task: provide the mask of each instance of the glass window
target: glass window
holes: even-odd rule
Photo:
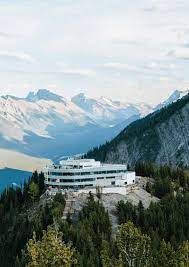
[[[107,171],[107,173],[115,173],[117,171],[113,170],[109,170],[111,171]]]

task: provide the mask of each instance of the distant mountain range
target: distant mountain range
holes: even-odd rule
[[[184,92],[176,91],[170,98],[155,109],[156,111],[143,118],[132,123],[117,135],[112,141],[105,144],[88,152],[86,156],[101,160],[102,161],[124,163],[134,166],[137,161],[152,162],[161,165],[167,164],[174,166],[189,166],[189,96],[188,91]]]
[[[26,98],[20,98],[9,95],[0,97],[0,148],[17,151],[24,154],[37,157],[50,158],[57,161],[63,155],[68,155],[85,152],[91,148],[112,139],[122,130],[131,123],[165,106],[178,99],[188,92],[175,91],[169,99],[154,108],[149,105],[144,103],[134,104],[123,101],[118,101],[103,97],[97,98],[89,98],[83,94],[79,94],[69,99],[65,98],[45,89],[41,89],[36,93],[30,92]]]
[[[109,99],[110,98],[101,97],[96,99],[92,98],[88,98],[83,94],[82,93],[73,97],[71,100],[74,103],[79,107],[86,112],[91,119],[102,126],[106,126],[111,127],[124,121],[132,117],[133,116],[142,117],[150,113],[153,109],[151,106],[144,103],[135,104],[124,102],[117,101]]]

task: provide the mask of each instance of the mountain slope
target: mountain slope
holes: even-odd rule
[[[188,122],[189,114],[189,95],[186,96],[174,103],[162,109],[158,112],[153,113],[142,119],[134,122],[126,128],[115,138],[111,142],[101,146],[87,153],[87,157],[94,157],[103,161],[116,162],[123,162],[133,166],[137,161],[154,162],[158,164],[189,165],[189,120]]]
[[[76,149],[75,153],[77,153],[78,145],[81,142],[80,137],[81,129],[83,129],[83,134],[91,136],[89,133],[100,128],[85,112],[69,100],[45,90],[39,90],[36,94],[30,93],[27,97],[23,99],[10,96],[4,96],[0,97],[0,148],[4,148],[21,152],[26,154],[43,157],[52,157],[58,153],[61,154],[72,152],[71,145],[75,145]],[[100,138],[100,141],[105,139]]]
[[[154,111],[159,110],[164,107],[168,106],[168,105],[173,103],[180,99],[184,96],[188,94],[189,92],[189,90],[181,91],[183,90],[175,90],[166,100],[159,104],[155,107]]]
[[[57,120],[62,120],[62,123],[72,125],[82,126],[88,123],[93,123],[86,113],[82,111],[79,107],[75,106],[72,102],[68,100],[64,100],[60,101],[56,95],[51,99],[46,94],[42,94],[42,90],[39,90],[37,94],[33,95],[31,94],[25,99],[17,99],[13,97],[9,96],[0,98],[0,133],[4,138],[9,140],[13,139],[24,143],[24,137],[30,134],[29,132],[35,133],[36,135],[44,137],[52,137],[48,128]]]

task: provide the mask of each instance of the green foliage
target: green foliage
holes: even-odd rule
[[[97,267],[124,267],[128,266],[145,267],[149,266],[152,267],[189,267],[189,226],[189,207],[188,174],[187,170],[180,168],[173,169],[166,166],[158,167],[153,164],[138,164],[138,172],[142,172],[148,176],[155,178],[155,183],[148,183],[148,191],[161,197],[161,200],[157,203],[151,203],[148,209],[145,209],[141,201],[135,206],[128,202],[120,201],[117,206],[117,215],[120,226],[118,228],[117,234],[112,230],[109,215],[101,203],[101,199],[96,202],[92,194],[90,194],[85,204],[79,213],[73,214],[69,214],[67,220],[62,220],[62,215],[65,205],[65,197],[61,194],[57,194],[56,196],[45,201],[44,197],[40,198],[45,189],[44,184],[44,178],[42,174],[34,173],[28,183],[24,183],[23,190],[10,188],[4,191],[0,197],[0,266],[4,267],[11,266],[21,267],[54,266]],[[25,254],[20,253],[25,247]],[[35,234],[32,240],[33,231]]]
[[[102,240],[101,250],[100,254],[101,264],[102,262],[102,267],[110,267],[111,261],[110,247],[109,242],[105,241],[107,240]]]
[[[106,212],[104,208],[100,202],[95,201],[91,194],[88,199],[86,204],[79,213],[76,223],[72,222],[72,223],[65,222],[60,225],[60,229],[63,233],[63,235],[65,242],[72,241],[75,248],[78,253],[78,266],[88,266],[101,267],[102,265],[102,261],[107,264],[107,259],[104,258],[107,253],[108,248],[104,246],[110,243],[111,237],[111,226],[108,213]]]
[[[179,245],[183,240],[189,240],[189,231],[188,227],[189,219],[189,195],[188,193],[184,195],[173,196],[169,196],[163,199],[158,203],[151,203],[148,209],[142,209],[139,205],[134,207],[131,203],[127,202],[120,201],[117,206],[117,211],[119,222],[120,224],[125,222],[132,221],[136,226],[140,227],[143,232],[149,234],[152,239],[155,248],[158,248],[160,240],[164,239],[168,242],[169,240],[174,247]]]
[[[32,181],[29,186],[29,194],[33,202],[39,197],[39,189],[38,185],[34,182]]]
[[[189,241],[184,241],[179,247],[177,251],[178,263],[178,265],[183,266],[181,267],[187,266],[185,267],[189,267]]]
[[[128,222],[119,226],[117,234],[116,241],[121,261],[123,266],[151,266],[152,257],[151,244],[151,239],[147,235],[143,235],[138,228],[134,227],[134,225],[132,222]]]
[[[74,266],[72,265],[76,263],[75,252],[74,250],[69,243],[67,246],[62,240],[62,233],[58,232],[58,231],[51,227],[47,227],[47,231],[43,231],[43,234],[42,239],[37,241],[35,233],[34,232],[33,238],[28,241],[26,248],[25,255],[24,254],[26,261],[26,267],[44,267],[48,266],[65,267],[69,267]]]
[[[189,245],[188,241],[185,241],[176,249],[173,248],[170,243],[166,243],[163,239],[161,242],[159,250],[154,253],[153,257],[153,266],[156,267],[162,266],[165,267],[189,267]]]
[[[165,243],[165,241],[163,240],[160,245],[160,248],[158,252],[158,256],[157,254],[155,258],[154,256],[154,261],[156,266],[171,266],[175,267],[179,266],[180,262],[179,263],[179,258],[176,252],[173,248],[170,243]]]
[[[155,178],[155,183],[150,185],[149,181],[146,186],[146,190],[159,198],[161,198],[172,193],[173,193],[174,190],[178,192],[178,189],[182,189],[182,191],[187,192],[189,189],[189,171],[186,169],[180,167],[176,167],[174,168],[166,165],[162,166],[155,166],[157,165],[151,163],[137,162],[135,168],[136,174],[139,176]]]
[[[168,244],[163,240],[161,241],[158,249],[154,249],[151,239],[148,235],[142,234],[140,230],[134,226],[133,222],[128,222],[120,225],[116,237],[117,248],[119,253],[118,266],[127,267],[137,266],[138,267],[160,267],[158,266],[167,267],[189,267],[189,245],[188,241],[183,242],[178,248],[174,249],[169,242]]]
[[[63,215],[63,213],[66,201],[65,203],[65,199],[62,193],[57,193],[54,198],[53,200],[53,204],[52,211],[53,215],[56,219],[60,219]]]
[[[6,189],[0,196],[0,262],[0,266],[4,267],[8,266],[10,267],[15,266],[15,261],[19,267],[19,263],[18,257],[16,262],[17,254],[20,258],[21,251],[24,247],[28,239],[32,237],[34,229],[38,238],[42,235],[42,230],[46,229],[47,225],[52,224],[53,220],[51,210],[49,206],[47,205],[43,207],[33,208],[33,200],[37,201],[39,197],[45,190],[44,183],[44,177],[42,173],[38,174],[36,171],[29,180],[29,181],[24,183],[23,189],[17,188],[16,189],[10,188]],[[35,215],[30,214],[30,208]],[[35,189],[31,195],[31,190]],[[37,194],[33,194],[35,191]]]

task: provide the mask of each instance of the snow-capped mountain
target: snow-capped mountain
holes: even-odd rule
[[[145,104],[134,105],[129,103],[117,101],[102,97],[98,98],[88,98],[83,94],[76,95],[71,100],[58,95],[45,89],[40,89],[37,93],[30,92],[26,98],[20,98],[8,95],[0,97],[0,148],[13,149],[19,152],[28,154],[34,156],[38,156],[54,158],[58,157],[62,155],[84,152],[90,148],[111,139],[130,123],[144,115],[149,113],[153,108]]]
[[[54,159],[58,158],[63,155],[68,155],[78,153],[82,153],[93,147],[101,144],[114,137],[129,124],[138,119],[154,111],[152,107],[144,103],[134,104],[123,101],[118,101],[103,97],[97,98],[90,98],[82,94],[74,96],[71,100],[53,93],[45,89],[40,89],[37,93],[30,92],[26,98],[20,98],[8,95],[0,97],[0,149],[5,149],[14,150],[32,156],[42,157]],[[163,106],[175,101],[188,92],[175,91],[173,95],[166,101],[160,104]]]
[[[71,101],[81,108],[82,109],[87,112],[88,115],[95,121],[105,126],[115,125],[124,121],[132,117],[133,116],[138,116],[138,119],[139,118],[148,114],[154,110],[150,106],[144,103],[138,104],[133,104],[125,102],[115,101],[108,98],[103,97],[97,98],[88,98],[82,93],[72,97]]]
[[[88,123],[93,123],[86,113],[70,101],[63,99],[63,97],[58,96],[46,90],[39,90],[36,94],[30,93],[25,99],[17,98],[11,96],[1,97],[0,100],[0,133],[4,139],[9,140],[14,140],[19,141],[24,143],[24,137],[32,133],[38,136],[49,138],[53,138],[50,132],[50,127],[54,125],[57,121],[61,121],[62,124],[67,125],[82,126]]]
[[[27,95],[26,100],[33,102],[36,102],[40,100],[52,101],[59,102],[65,102],[66,104],[65,98],[64,100],[63,96],[60,96],[46,89],[39,89],[37,93],[31,92],[29,92],[28,97]]]
[[[175,90],[169,97],[169,98],[164,101],[156,106],[154,110],[158,110],[166,106],[167,106],[172,103],[175,102],[180,99],[184,96],[188,94],[189,92],[189,90],[183,90],[185,91],[179,90]]]

